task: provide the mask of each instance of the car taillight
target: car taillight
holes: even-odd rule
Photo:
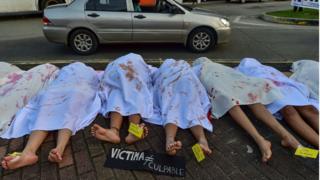
[[[53,24],[51,22],[47,17],[43,17],[42,21],[43,23],[43,25],[48,25]]]

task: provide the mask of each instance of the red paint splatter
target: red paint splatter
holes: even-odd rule
[[[249,93],[248,96],[250,98],[250,102],[252,102],[252,103],[257,101],[258,97],[258,96],[252,93]]]
[[[123,64],[119,64],[120,68],[124,70],[125,72],[126,70],[126,75],[125,75],[128,80],[131,81],[135,78],[135,76],[136,72],[135,72],[133,67],[132,64],[133,63],[129,63],[130,61],[126,64],[128,65]]]
[[[26,80],[30,81],[31,80],[33,76],[32,73],[29,73],[27,77],[26,76]]]
[[[207,116],[208,120],[212,121],[212,118],[211,114],[212,114],[210,110],[209,110],[207,114]]]
[[[282,83],[277,81],[271,80],[272,81],[274,85],[280,87],[278,86],[282,86]]]
[[[272,88],[269,83],[266,83],[264,89],[264,90],[267,94]]]
[[[8,76],[9,82],[7,83],[16,83],[20,78],[21,80],[22,76],[21,74],[13,73],[9,75]]]

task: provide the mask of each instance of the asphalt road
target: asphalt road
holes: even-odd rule
[[[162,59],[169,58],[194,59],[202,56],[222,60],[239,60],[245,57],[253,57],[263,61],[291,61],[301,59],[319,59],[319,28],[316,26],[304,26],[282,25],[265,22],[256,17],[266,11],[291,8],[289,1],[281,2],[255,2],[243,4],[235,3],[226,3],[223,1],[201,5],[200,6],[229,17],[232,25],[232,31],[231,40],[228,44],[219,45],[214,49],[206,53],[198,54],[188,52],[183,45],[177,44],[109,44],[100,46],[98,52],[90,56],[80,56],[73,53],[70,48],[63,45],[50,43],[44,37],[42,33],[41,17],[18,18],[6,20],[2,18],[0,21],[0,61],[33,61],[76,60],[112,59],[130,52],[140,53],[145,59]]]

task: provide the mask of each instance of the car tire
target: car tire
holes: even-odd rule
[[[210,29],[206,28],[197,28],[191,32],[188,38],[187,44],[187,48],[192,51],[198,53],[205,52],[214,47],[216,43],[216,37],[212,31]]]
[[[95,34],[88,30],[84,29],[80,29],[75,31],[70,35],[69,42],[69,44],[73,51],[80,55],[89,55],[93,53],[97,50],[98,46],[98,40]]]
[[[39,2],[40,6],[40,10],[43,10],[49,6],[52,5],[63,3],[65,3],[65,1],[63,0],[40,0],[40,4]]]

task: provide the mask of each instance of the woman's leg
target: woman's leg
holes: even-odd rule
[[[271,157],[272,153],[271,148],[271,143],[262,137],[245,114],[240,107],[241,106],[235,106],[229,110],[229,113],[233,119],[235,121],[251,136],[258,145],[262,155],[262,161],[264,162],[268,161]]]
[[[110,115],[111,122],[110,123],[110,129],[106,129],[95,123],[91,129],[91,132],[93,136],[100,140],[110,142],[116,144],[120,143],[120,140],[119,131],[121,127],[123,120],[123,118],[120,113],[116,112],[111,112]]]
[[[212,151],[209,147],[207,140],[204,133],[203,127],[199,125],[195,126],[194,126],[190,128],[191,131],[195,138],[196,138],[202,149],[206,154],[211,154],[212,152]]]
[[[249,105],[249,106],[251,110],[257,118],[263,122],[274,131],[282,138],[281,144],[286,147],[289,147],[293,149],[297,149],[300,144],[297,139],[284,128],[273,116],[265,107],[265,106],[259,103],[257,104]]]
[[[280,111],[284,119],[294,131],[304,138],[307,141],[313,145],[317,147],[319,147],[319,135],[304,121],[296,110],[293,106],[287,106],[283,108]]]
[[[317,109],[312,106],[296,106],[295,108],[304,119],[308,121],[306,122],[311,125],[314,130],[319,133],[319,113]]]
[[[5,169],[15,169],[26,166],[34,164],[38,161],[38,157],[36,154],[36,153],[40,146],[48,135],[48,132],[46,131],[33,131],[29,137],[27,144],[24,149],[21,155],[21,156],[14,157],[12,156],[5,156],[2,162],[2,167]]]
[[[56,148],[52,149],[49,154],[48,159],[48,160],[52,162],[56,162],[58,163],[62,161],[62,157],[65,149],[68,143],[70,138],[72,135],[72,131],[68,129],[62,129],[58,131],[57,145]]]
[[[140,124],[141,118],[142,117],[138,114],[133,115],[129,116],[129,122],[135,124],[139,125],[140,127],[144,129],[143,135],[141,139],[145,138],[148,134],[148,129],[145,125],[144,123]],[[140,139],[133,135],[134,134],[129,133],[125,139],[125,142],[128,144],[132,144],[140,140]]]
[[[176,155],[177,151],[178,150],[182,148],[182,144],[181,141],[177,141],[175,140],[178,127],[174,124],[173,124],[170,123],[165,125],[166,141],[166,151],[168,155]]]

